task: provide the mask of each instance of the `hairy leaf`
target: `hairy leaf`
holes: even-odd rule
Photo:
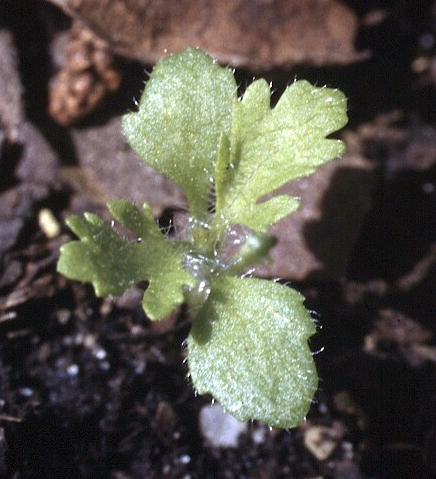
[[[241,102],[234,106],[232,121],[232,130],[229,138],[222,140],[216,171],[216,210],[220,220],[229,223],[240,223],[257,230],[264,231],[271,225],[294,211],[298,206],[298,200],[283,196],[274,198],[264,203],[257,204],[258,200],[293,179],[311,174],[317,166],[343,154],[344,146],[340,140],[326,139],[326,136],[342,127],[347,122],[346,109],[346,99],[340,91],[327,88],[318,88],[305,81],[298,81],[287,87],[274,109],[270,107],[270,89],[265,80],[257,80],[248,87]]]
[[[307,342],[309,337],[315,333],[315,327],[309,314],[302,304],[304,299],[298,292],[283,285],[266,280],[220,276],[212,282],[210,296],[196,317],[188,341],[188,362],[193,383],[199,393],[210,393],[231,413],[240,420],[257,419],[278,427],[293,427],[306,415],[317,386],[317,375],[312,355]]]
[[[157,64],[147,83],[140,102],[138,112],[125,115],[123,121],[123,128],[128,141],[134,150],[152,167],[184,188],[192,216],[202,219],[206,213],[219,142],[222,133],[230,133],[233,106],[236,101],[236,83],[231,70],[221,67],[208,56],[199,50],[189,48],[180,54],[167,57]]]
[[[138,235],[137,239],[130,240],[122,237],[109,225],[96,215],[85,212],[84,217],[72,216],[67,219],[67,224],[80,239],[63,245],[57,267],[59,272],[72,279],[90,282],[94,286],[97,296],[118,295],[122,293],[128,288],[142,281],[148,281],[149,285],[144,295],[143,306],[146,313],[151,319],[162,319],[184,300],[183,285],[195,286],[194,278],[182,268],[183,250],[179,244],[170,241],[162,235],[152,216],[150,208],[146,204],[141,211],[125,199],[108,203],[110,211],[119,222]]]
[[[188,362],[194,386],[199,393],[210,393],[239,420],[257,419],[278,427],[293,427],[306,415],[317,386],[317,374],[307,339],[315,332],[315,327],[299,293],[281,284],[259,279],[237,277],[256,263],[265,260],[275,240],[266,233],[267,228],[298,208],[298,199],[285,195],[273,196],[277,189],[290,180],[308,175],[317,167],[343,153],[343,142],[326,137],[346,124],[346,100],[341,92],[327,88],[317,88],[304,81],[295,82],[287,88],[274,108],[270,104],[270,89],[265,81],[259,80],[248,87],[242,100],[237,100],[236,83],[230,70],[220,67],[208,55],[191,48],[179,54],[167,57],[157,64],[146,86],[137,112],[124,116],[123,126],[127,139],[133,148],[148,164],[183,187],[189,203],[191,217],[179,239],[170,240],[161,233],[147,204],[140,210],[126,200],[111,201],[108,206],[114,218],[136,236],[132,238],[123,237],[96,215],[74,216],[66,221],[80,239],[62,246],[58,270],[68,277],[93,283],[97,295],[119,294],[132,285],[146,281],[148,286],[143,299],[144,310],[151,319],[160,319],[185,300],[195,315],[188,341]],[[211,213],[208,207],[214,192],[216,197],[215,212]]]

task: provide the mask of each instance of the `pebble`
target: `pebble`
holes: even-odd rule
[[[305,431],[304,440],[304,445],[313,455],[317,459],[321,461],[328,459],[334,451],[338,445],[339,438],[336,430],[325,426],[312,426]]]
[[[200,429],[203,436],[212,446],[227,448],[237,447],[239,436],[247,431],[247,422],[243,422],[239,421],[230,414],[224,411],[224,409],[218,404],[214,404],[212,405],[203,407],[199,416]]]

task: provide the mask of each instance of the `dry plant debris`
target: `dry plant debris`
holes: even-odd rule
[[[65,64],[51,82],[49,94],[49,114],[62,125],[67,126],[87,116],[100,104],[107,94],[114,91],[119,87],[122,77],[121,71],[117,68],[115,59],[107,43],[79,22],[73,22],[69,35],[69,39],[65,54]]]
[[[225,64],[256,70],[262,70],[304,63],[315,65],[346,64],[360,60],[367,55],[355,51],[353,44],[358,27],[358,21],[354,12],[340,1],[332,0],[256,0],[248,2],[241,0],[210,0],[203,2],[188,0],[165,2],[149,0],[49,0],[81,20],[95,32],[109,41],[117,54],[149,64],[155,62],[166,53],[176,53],[189,46],[197,46]]]

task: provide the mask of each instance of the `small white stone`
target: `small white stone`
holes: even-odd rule
[[[242,422],[237,420],[230,414],[224,411],[220,405],[216,403],[210,406],[203,407],[199,417],[200,429],[204,438],[212,445],[216,447],[236,447],[238,443],[238,439],[241,434],[247,431],[247,422]]]
[[[78,374],[79,370],[79,366],[76,364],[72,364],[67,367],[67,374],[70,376],[75,376]]]
[[[337,447],[339,438],[337,433],[334,429],[324,426],[313,426],[305,431],[304,440],[304,445],[315,457],[317,459],[321,461],[326,460],[333,452]]]
[[[51,239],[57,237],[60,233],[60,226],[54,215],[51,210],[47,209],[48,208],[44,208],[39,211],[38,216],[38,223],[40,228],[46,236],[47,238]]]

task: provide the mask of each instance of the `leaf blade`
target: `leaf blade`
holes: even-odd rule
[[[296,291],[274,282],[252,278],[240,278],[221,276],[214,281],[209,298],[195,319],[188,340],[188,362],[194,386],[200,394],[210,393],[231,413],[240,420],[258,419],[272,426],[283,427],[293,427],[303,419],[308,410],[317,386],[317,376],[313,358],[307,343],[308,338],[315,333],[315,326],[302,302],[304,298]]]
[[[232,129],[227,149],[223,148],[217,164],[217,215],[230,223],[244,222],[246,226],[263,231],[271,224],[288,215],[292,207],[284,207],[283,213],[270,215],[263,209],[263,218],[256,212],[256,208],[262,208],[258,202],[262,197],[276,190],[290,180],[311,174],[316,167],[341,155],[345,148],[340,140],[326,139],[326,136],[339,129],[347,122],[346,109],[346,98],[340,91],[327,88],[316,88],[304,80],[295,82],[286,89],[275,108],[270,109],[270,88],[264,80],[257,80],[249,86],[242,100],[234,106]],[[253,221],[247,222],[247,217],[251,217]],[[252,210],[247,216],[246,210]]]
[[[159,321],[184,301],[183,286],[195,286],[194,278],[182,268],[184,251],[181,245],[170,241],[162,234],[152,216],[150,208],[146,205],[140,210],[126,200],[116,200],[108,203],[109,210],[120,223],[140,235],[147,232],[137,240],[130,240],[122,237],[109,225],[96,215],[87,213],[83,217],[73,216],[67,219],[67,224],[79,237],[79,241],[72,241],[62,245],[57,267],[58,272],[69,278],[92,283],[97,296],[121,295],[127,288],[146,280],[149,284],[142,301],[144,310],[150,319]]]
[[[123,129],[128,142],[143,160],[158,171],[183,187],[193,216],[201,218],[207,207],[220,136],[224,132],[230,133],[232,109],[236,98],[236,82],[231,71],[218,65],[207,55],[197,49],[189,48],[177,55],[171,55],[165,58],[156,65],[147,83],[141,99],[138,112],[128,114],[123,117]]]

